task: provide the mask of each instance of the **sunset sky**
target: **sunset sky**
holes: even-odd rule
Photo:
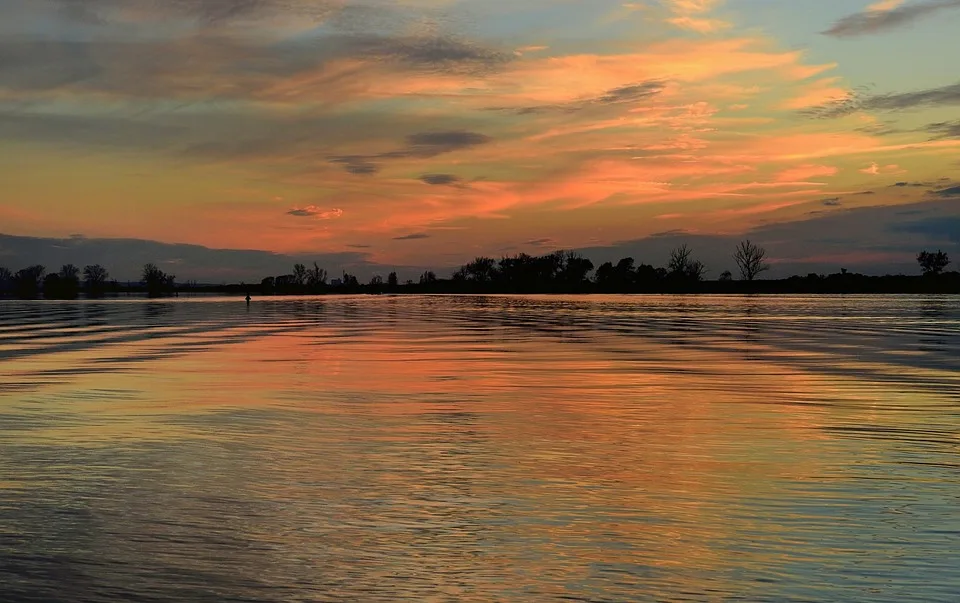
[[[920,246],[954,250],[960,239],[960,0],[633,0],[0,0],[0,233],[75,241],[121,238],[335,258],[386,266],[453,266],[480,254],[542,253],[556,249],[644,250],[643,241],[732,241],[747,235],[767,245],[776,264],[888,268],[908,264]],[[17,251],[0,246],[0,265],[21,260]],[[727,265],[704,254],[714,273]]]

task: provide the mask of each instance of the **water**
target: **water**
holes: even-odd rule
[[[216,299],[0,303],[0,601],[7,602],[224,601],[956,601],[960,585],[960,297],[396,297],[242,300]]]

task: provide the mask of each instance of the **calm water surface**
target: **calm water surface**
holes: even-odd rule
[[[376,297],[256,300],[199,299],[0,303],[0,602],[222,601],[960,601],[960,297]]]

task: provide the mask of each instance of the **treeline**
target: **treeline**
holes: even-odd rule
[[[408,279],[401,283],[396,272],[390,272],[385,280],[381,275],[374,275],[369,282],[361,283],[357,277],[345,271],[338,277],[330,277],[327,271],[314,262],[311,268],[301,264],[295,264],[291,273],[263,278],[258,287],[241,284],[227,286],[232,290],[242,290],[268,295],[307,295],[333,293],[337,294],[406,292],[437,288],[438,284],[449,282],[439,279],[433,271],[424,271],[417,281]]]
[[[289,274],[264,278],[259,286],[233,285],[220,289],[221,292],[269,295],[368,293],[443,293],[458,294],[503,293],[531,294],[538,293],[960,293],[960,272],[943,272],[950,263],[947,253],[922,251],[917,257],[921,276],[902,275],[875,277],[848,272],[845,268],[831,275],[811,274],[775,280],[758,280],[759,276],[770,269],[766,249],[744,239],[737,245],[732,255],[738,274],[725,271],[708,281],[709,267],[696,257],[688,244],[672,249],[667,265],[661,267],[640,263],[629,257],[595,266],[592,261],[575,252],[559,251],[539,256],[519,254],[499,258],[479,257],[457,269],[448,279],[441,279],[432,271],[423,272],[417,281],[399,282],[396,272],[390,272],[385,281],[379,274],[366,283],[360,283],[356,276],[344,272],[340,277],[328,278],[328,273],[315,262],[310,268],[298,263]]]
[[[346,272],[332,279],[315,261],[310,267],[297,263],[291,273],[263,278],[259,284],[245,284],[199,286],[194,283],[177,283],[174,275],[165,273],[154,264],[144,265],[139,283],[122,285],[109,279],[109,273],[100,265],[88,265],[82,270],[71,264],[64,265],[58,272],[48,274],[43,266],[31,266],[13,273],[0,266],[0,295],[26,298],[71,299],[83,294],[92,297],[124,293],[144,293],[153,298],[183,292],[201,292],[250,295],[376,294],[387,293],[803,293],[960,293],[960,272],[944,272],[950,263],[947,253],[922,251],[917,257],[921,274],[917,276],[895,275],[876,277],[848,272],[845,268],[831,275],[811,274],[776,280],[758,280],[758,276],[770,269],[765,249],[746,240],[739,243],[732,256],[738,271],[737,277],[727,271],[708,281],[709,267],[694,256],[692,249],[686,245],[674,248],[666,265],[661,267],[640,263],[629,257],[595,267],[592,261],[574,252],[559,251],[540,256],[521,254],[499,258],[479,257],[457,269],[449,279],[441,279],[432,271],[423,272],[417,281],[409,280],[401,283],[396,272],[391,272],[384,280],[379,274],[366,283]]]
[[[516,255],[495,260],[488,257],[479,257],[463,266],[437,289],[457,293],[956,293],[960,292],[960,272],[943,272],[950,263],[947,253],[922,251],[917,257],[921,276],[892,275],[876,277],[848,272],[845,268],[831,275],[815,274],[772,280],[758,280],[759,276],[770,269],[766,250],[748,240],[739,243],[731,256],[739,274],[723,271],[716,279],[708,280],[709,267],[696,257],[689,246],[683,245],[672,250],[666,266],[659,267],[635,261],[631,256],[595,267],[591,261],[573,252],[556,252],[542,256]]]
[[[75,299],[82,294],[87,297],[94,298],[123,293],[145,293],[152,296],[174,294],[190,284],[177,286],[174,275],[167,274],[151,263],[144,266],[140,282],[122,284],[115,280],[111,280],[108,270],[99,264],[87,265],[82,270],[73,264],[65,264],[56,272],[48,272],[45,266],[39,264],[26,267],[14,273],[0,265],[0,296],[12,296],[27,299],[42,297],[46,299]]]
[[[82,270],[73,264],[65,264],[56,272],[48,273],[43,265],[32,265],[13,273],[7,268],[0,266],[0,294],[11,295],[23,298],[35,298],[41,295],[48,299],[74,299],[82,292],[91,297],[98,297],[120,288],[117,282],[108,282],[109,272],[99,264],[85,266]]]

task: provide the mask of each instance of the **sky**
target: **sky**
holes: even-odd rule
[[[0,234],[0,265],[29,262],[28,251],[54,261],[111,253],[119,263],[148,252],[192,278],[232,278],[303,257],[369,271],[453,267],[478,256],[580,249],[596,261],[631,254],[638,260],[661,265],[671,245],[689,241],[713,273],[732,267],[732,245],[746,236],[767,246],[776,274],[844,266],[872,273],[907,270],[921,247],[960,252],[960,80],[954,60],[960,53],[960,0],[630,0],[0,0]]]

